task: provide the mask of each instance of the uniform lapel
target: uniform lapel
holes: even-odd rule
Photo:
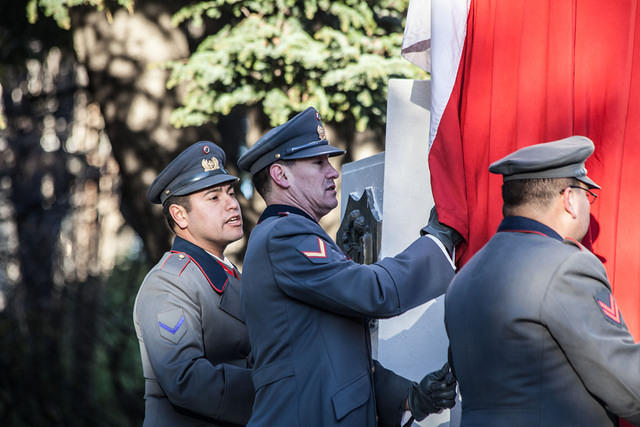
[[[244,323],[244,317],[241,302],[240,281],[234,277],[229,277],[229,283],[221,297],[219,305],[219,308],[231,316]]]

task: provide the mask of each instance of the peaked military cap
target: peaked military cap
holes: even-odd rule
[[[504,182],[523,179],[548,178],[575,178],[584,183],[590,188],[601,188],[587,176],[587,170],[585,166],[585,161],[594,152],[594,144],[589,138],[582,136],[572,136],[560,140],[538,144],[522,148],[491,164],[488,171],[497,174],[502,174]]]
[[[224,151],[215,143],[207,141],[198,141],[183,151],[164,168],[152,183],[147,193],[148,200],[157,204],[162,204],[171,196],[181,196],[190,194],[199,190],[224,183],[238,181],[237,177],[230,175],[224,167],[226,157]]]
[[[313,107],[309,107],[285,123],[272,129],[261,138],[244,154],[239,159],[238,166],[242,169],[254,174],[278,160],[288,160],[308,158],[323,155],[334,156],[344,154],[344,150],[331,146],[326,138],[326,134],[319,114]]]

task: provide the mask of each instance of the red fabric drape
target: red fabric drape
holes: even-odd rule
[[[458,255],[463,264],[493,235],[501,219],[501,177],[487,173],[490,163],[521,147],[577,134],[590,137],[596,145],[596,151],[586,164],[590,176],[601,185],[600,197],[592,207],[591,229],[583,242],[603,261],[625,321],[636,339],[640,338],[640,12],[637,1],[604,2],[593,0],[560,1],[556,0],[471,0],[465,46],[455,86],[444,113],[429,156],[433,191],[441,220],[461,231],[469,243]]]

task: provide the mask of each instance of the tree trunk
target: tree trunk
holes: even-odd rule
[[[121,209],[127,221],[142,238],[151,261],[156,261],[168,247],[172,236],[166,225],[159,206],[152,206],[146,199],[147,189],[159,171],[182,149],[211,133],[204,129],[175,129],[169,122],[169,116],[178,103],[176,91],[166,89],[167,72],[160,66],[164,61],[187,58],[189,54],[188,40],[183,32],[171,25],[171,14],[182,4],[178,2],[137,1],[135,11],[131,14],[122,9],[116,11],[111,22],[99,11],[82,9],[72,11],[74,47],[79,60],[87,68],[90,94],[93,100],[99,105],[114,155],[118,163],[121,177]]]

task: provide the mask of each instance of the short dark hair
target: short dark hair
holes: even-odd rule
[[[504,183],[502,187],[503,209],[503,215],[506,216],[513,214],[514,209],[523,205],[531,204],[540,207],[544,207],[565,188],[571,185],[576,185],[580,182],[574,178],[537,178],[535,179],[525,179],[508,181]]]
[[[252,181],[253,185],[256,191],[266,200],[266,197],[271,190],[272,186],[270,175],[270,164],[252,176]],[[285,166],[289,166],[296,160],[279,160],[274,162]]]
[[[187,212],[191,210],[189,195],[179,196],[173,195],[168,197],[163,204],[163,213],[170,229],[175,232],[174,228],[176,224],[170,212],[169,207],[174,204],[181,206],[185,208]]]

